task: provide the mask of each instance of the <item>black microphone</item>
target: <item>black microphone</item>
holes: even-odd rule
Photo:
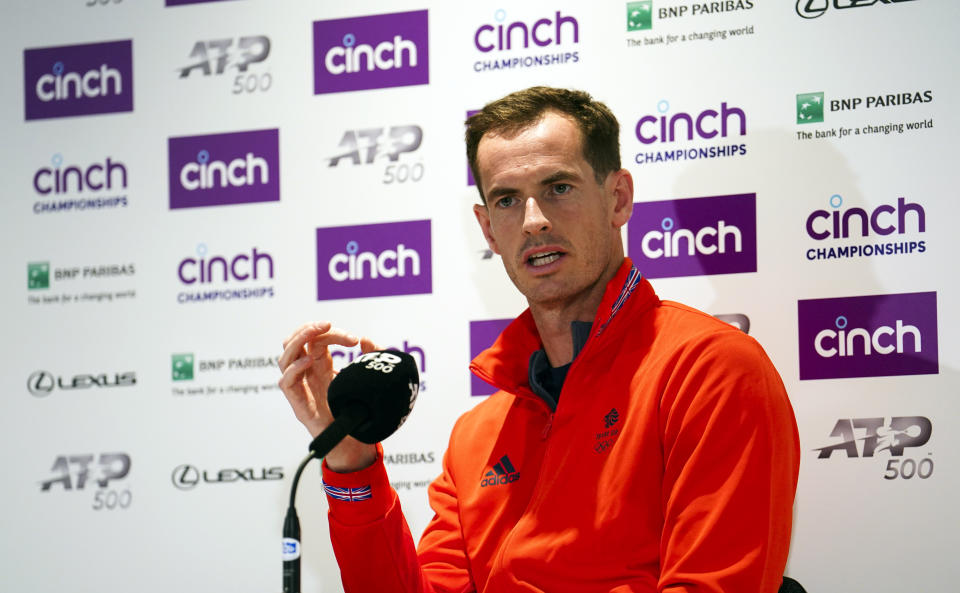
[[[369,444],[380,442],[392,434],[404,423],[413,407],[419,388],[419,376],[416,362],[411,355],[397,350],[384,350],[362,354],[339,372],[328,388],[327,401],[335,421],[310,444],[310,451],[318,458],[323,458],[348,434],[360,441]]]
[[[294,504],[297,486],[303,469],[311,459],[324,457],[349,434],[361,442],[372,444],[382,441],[398,429],[405,421],[411,412],[419,390],[419,375],[416,362],[411,355],[393,349],[362,354],[339,372],[328,387],[327,399],[334,421],[310,443],[308,455],[299,466],[293,480],[290,503],[284,523],[283,536],[283,593],[300,593],[300,527]]]

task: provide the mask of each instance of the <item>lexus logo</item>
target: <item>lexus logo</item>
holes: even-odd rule
[[[44,397],[51,393],[55,385],[55,379],[53,375],[46,371],[36,371],[30,375],[27,381],[27,386],[30,393],[37,397]]]
[[[191,465],[181,465],[176,467],[173,471],[171,478],[174,486],[182,490],[189,490],[195,487],[200,480],[200,473],[197,468]]]

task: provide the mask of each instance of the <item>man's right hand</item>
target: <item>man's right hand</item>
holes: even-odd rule
[[[333,419],[327,403],[327,390],[336,373],[328,347],[334,345],[349,347],[359,344],[363,353],[379,349],[369,338],[358,338],[341,329],[333,328],[328,321],[305,324],[293,332],[283,343],[284,351],[279,360],[279,368],[283,374],[278,384],[291,406],[297,419],[305,426],[314,438],[332,423]],[[324,458],[330,470],[342,473],[358,471],[371,465],[376,459],[376,448],[348,436]]]

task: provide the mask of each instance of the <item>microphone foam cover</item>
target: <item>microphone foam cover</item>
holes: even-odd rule
[[[363,354],[341,370],[332,381],[328,389],[328,404],[335,419],[346,407],[358,404],[367,410],[368,419],[348,434],[362,442],[372,444],[382,441],[398,429],[405,421],[412,409],[419,390],[419,375],[416,362],[410,354],[391,349]]]

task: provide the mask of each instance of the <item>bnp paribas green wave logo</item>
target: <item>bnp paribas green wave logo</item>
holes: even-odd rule
[[[194,357],[192,353],[182,353],[178,354],[172,354],[171,358],[172,374],[172,380],[177,381],[192,380],[194,377]]]
[[[796,95],[797,124],[814,123],[820,123],[824,121],[823,111],[824,103],[824,92],[818,92],[816,93],[805,93]]]
[[[28,290],[32,290],[45,289],[49,288],[50,283],[49,276],[50,267],[49,262],[34,262],[28,264],[27,268],[28,278]]]
[[[648,30],[652,28],[652,0],[642,0],[644,1],[627,2],[627,31],[633,31]]]

